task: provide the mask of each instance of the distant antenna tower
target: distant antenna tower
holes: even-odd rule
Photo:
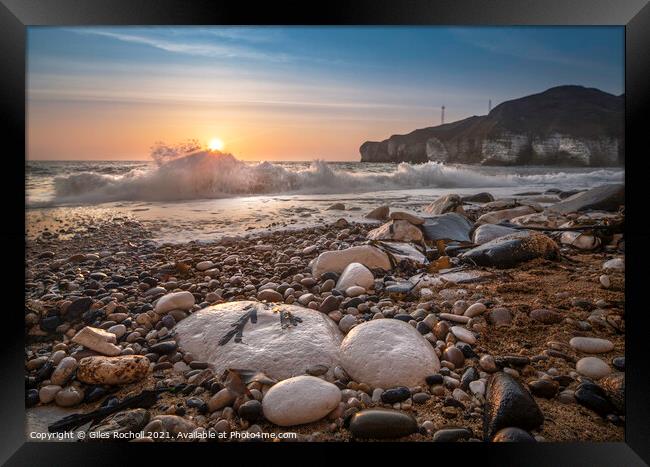
[[[490,98],[488,108],[488,113],[490,113],[492,105],[491,100]]]
[[[444,117],[445,111],[445,107],[444,104],[441,108],[441,125],[444,124]]]

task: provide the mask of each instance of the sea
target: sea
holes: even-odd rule
[[[578,168],[529,166],[507,167],[491,167],[447,164],[432,162],[421,164],[395,164],[321,161],[261,162],[242,161],[229,154],[197,152],[165,161],[27,161],[26,169],[27,236],[34,226],[52,219],[73,219],[78,216],[105,218],[118,216],[136,219],[153,232],[155,241],[174,243],[191,241],[210,242],[225,237],[253,235],[275,229],[288,230],[320,225],[344,218],[350,221],[368,222],[363,216],[373,208],[386,204],[392,208],[417,212],[441,195],[452,193],[466,195],[488,191],[497,199],[539,192],[541,202],[545,201],[542,195],[551,189],[568,191],[624,181],[624,168]],[[337,203],[343,203],[345,210],[327,209]]]

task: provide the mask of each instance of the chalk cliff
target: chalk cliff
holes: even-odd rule
[[[361,162],[418,162],[437,161],[453,163],[492,165],[523,165],[608,166],[622,165],[624,161],[624,97],[606,93],[597,89],[571,85],[551,88],[541,93],[503,102],[485,116],[473,116],[456,122],[416,130],[406,135],[394,135],[381,142],[367,141],[360,146]]]

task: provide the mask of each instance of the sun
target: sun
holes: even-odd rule
[[[212,151],[219,151],[223,150],[224,146],[224,144],[222,140],[218,138],[214,138],[210,140],[208,144],[208,148]]]

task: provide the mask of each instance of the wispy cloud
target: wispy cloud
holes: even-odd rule
[[[224,42],[220,43],[215,41],[208,42],[195,40],[180,41],[176,39],[169,39],[149,34],[107,31],[99,29],[74,29],[73,31],[84,34],[106,37],[124,42],[145,45],[169,52],[209,58],[239,58],[280,62],[286,62],[291,60],[291,56],[285,53],[272,52],[239,45],[235,45]],[[237,31],[212,31],[216,37],[226,37],[239,40],[242,33]]]

